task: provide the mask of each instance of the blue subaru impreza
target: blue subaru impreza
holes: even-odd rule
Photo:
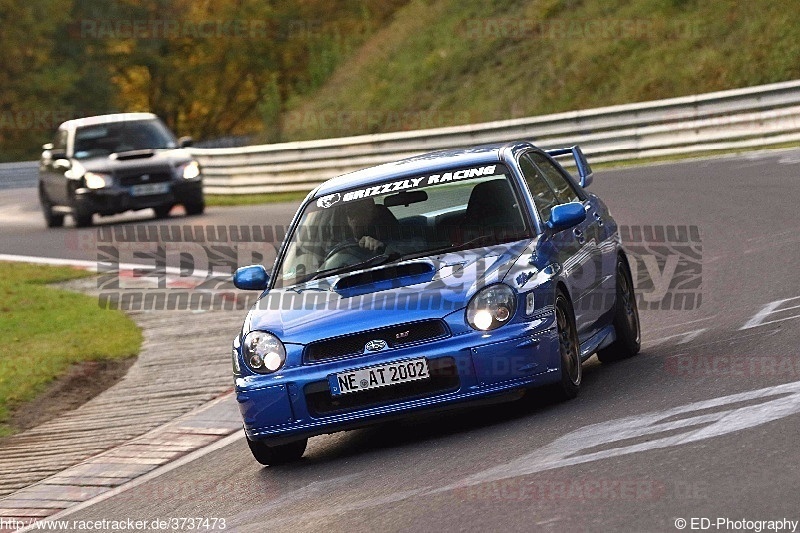
[[[472,401],[508,398],[530,387],[548,386],[553,394],[566,400],[577,395],[582,379],[581,363],[595,352],[603,363],[635,355],[640,347],[639,319],[630,270],[615,223],[601,199],[585,191],[593,176],[579,147],[544,151],[525,141],[430,153],[344,175],[325,182],[309,194],[295,216],[270,275],[262,265],[239,268],[233,277],[237,288],[264,291],[247,316],[232,351],[236,393],[250,450],[261,464],[278,464],[301,458],[310,436],[345,430],[419,412],[460,406]],[[571,155],[577,164],[577,181],[554,158]]]

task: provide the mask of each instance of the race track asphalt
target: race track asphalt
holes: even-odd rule
[[[226,530],[247,531],[677,531],[683,519],[800,520],[800,450],[796,444],[800,430],[800,316],[799,238],[797,231],[797,200],[800,196],[800,151],[788,150],[596,172],[591,190],[603,197],[621,226],[697,226],[702,243],[701,305],[696,309],[643,309],[643,350],[637,358],[606,366],[592,358],[585,364],[583,389],[576,400],[555,404],[536,394],[515,402],[312,438],[303,460],[293,465],[263,468],[253,460],[243,439],[109,499],[67,516],[66,520],[146,520],[194,517],[224,519]],[[0,191],[0,253],[95,260],[97,252],[76,239],[76,229],[44,230],[33,189]],[[209,209],[205,217],[171,218],[169,224],[288,224],[296,204]],[[132,217],[123,217],[114,227],[135,222]]]

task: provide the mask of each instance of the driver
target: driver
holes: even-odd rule
[[[387,242],[397,230],[399,225],[398,221],[388,208],[382,205],[376,205],[372,197],[355,201],[345,205],[347,225],[358,245],[367,250],[375,252],[385,247]]]

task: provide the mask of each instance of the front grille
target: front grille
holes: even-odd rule
[[[120,186],[130,186],[149,183],[153,183],[166,182],[172,180],[172,173],[162,171],[152,172],[142,171],[140,170],[131,174],[119,175],[118,179]],[[143,176],[148,176],[148,179],[143,179]]]
[[[419,322],[407,323],[379,329],[366,331],[309,343],[305,350],[305,361],[313,362],[350,355],[362,354],[368,341],[383,339],[392,348],[447,337],[448,333],[446,325],[440,320],[428,320]]]
[[[331,396],[328,381],[316,381],[305,386],[304,392],[308,409],[310,414],[317,417],[350,410],[367,408],[386,403],[409,400],[419,397],[456,390],[461,386],[454,359],[449,357],[428,360],[430,379],[420,380],[337,396]]]

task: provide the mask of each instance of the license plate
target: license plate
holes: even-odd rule
[[[329,380],[331,394],[335,396],[414,381],[430,378],[426,358],[417,358],[349,371],[330,375]]]
[[[169,192],[169,183],[153,183],[149,184],[143,184],[132,186],[130,192],[132,196],[143,196],[148,195],[163,194]]]

